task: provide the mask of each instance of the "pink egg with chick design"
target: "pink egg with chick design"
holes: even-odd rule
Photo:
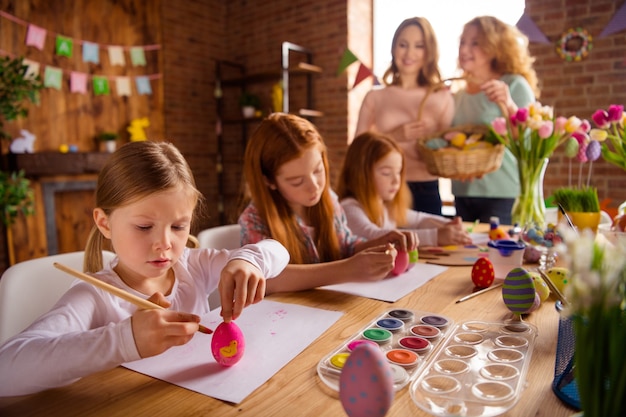
[[[243,333],[239,327],[232,321],[228,323],[224,322],[217,326],[214,332],[211,343],[211,352],[217,363],[223,366],[233,366],[242,358],[245,348],[245,341]]]

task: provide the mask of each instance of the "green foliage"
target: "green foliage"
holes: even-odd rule
[[[104,141],[112,141],[117,140],[119,136],[117,133],[113,132],[103,132],[98,135],[99,140]]]
[[[30,187],[30,181],[24,177],[23,171],[9,173],[4,171],[0,171],[0,209],[2,212],[2,220],[5,225],[12,225],[19,213],[26,215],[30,215],[34,212],[33,205],[33,191]]]
[[[239,103],[241,107],[251,106],[255,108],[255,109],[259,109],[260,107],[260,100],[258,96],[254,94],[244,91],[240,97],[239,99]]]
[[[566,187],[555,190],[553,194],[554,202],[561,205],[566,212],[599,212],[600,208],[597,191],[598,190],[594,187],[570,188]]]
[[[28,109],[22,106],[25,100],[38,104],[39,102],[39,91],[43,86],[39,75],[31,79],[25,79],[24,76],[29,66],[23,65],[23,58],[0,57],[0,139],[10,139],[10,137],[4,130],[4,122],[8,121],[12,121],[28,115]]]

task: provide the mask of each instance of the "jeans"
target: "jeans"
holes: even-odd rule
[[[483,223],[489,223],[489,218],[496,215],[499,219],[501,224],[506,225],[510,225],[512,221],[511,213],[515,199],[505,198],[460,197],[455,196],[455,202],[456,214],[461,217],[464,221],[472,222],[478,219]]]
[[[439,191],[439,181],[427,181],[425,182],[407,182],[413,198],[413,209],[416,211],[429,213],[438,215],[442,215],[442,203]]]

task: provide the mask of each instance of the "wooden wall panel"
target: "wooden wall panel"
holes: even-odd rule
[[[61,145],[76,145],[79,152],[99,152],[101,147],[95,138],[99,132],[114,131],[120,135],[119,144],[131,139],[127,129],[133,119],[147,117],[151,125],[145,129],[148,139],[161,140],[165,137],[163,109],[163,49],[145,50],[146,66],[132,67],[129,46],[162,45],[161,0],[56,0],[0,0],[0,10],[16,18],[18,22],[0,16],[0,55],[22,56],[39,63],[42,77],[47,66],[60,68],[63,72],[61,89],[44,88],[41,93],[41,104],[28,106],[29,114],[27,118],[5,124],[5,129],[14,137],[18,137],[20,129],[27,129],[37,137],[34,147],[35,152],[58,151]],[[54,208],[57,231],[56,252],[68,252],[83,249],[92,224],[93,190],[58,192],[54,197]],[[19,220],[11,229],[14,245],[15,261],[48,255],[44,202],[42,198],[41,181],[79,181],[79,177],[31,177],[36,194],[35,216]],[[43,51],[25,44],[28,23],[48,31]],[[88,74],[87,94],[72,93],[70,89],[70,75],[72,71]],[[58,56],[55,51],[55,39],[57,34],[73,38],[73,57]],[[99,64],[82,62],[82,41],[99,44]],[[93,92],[92,76],[108,77],[110,94],[97,96]],[[126,65],[111,65],[108,53],[109,45],[123,46]],[[151,76],[152,95],[139,95],[135,82],[136,76]],[[118,76],[131,77],[131,96],[118,96],[115,80]],[[4,154],[8,148],[8,141],[1,144]]]

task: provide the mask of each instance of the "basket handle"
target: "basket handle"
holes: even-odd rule
[[[452,77],[443,80],[429,87],[424,98],[420,104],[418,109],[417,116],[417,121],[421,120],[421,118],[426,101],[430,94],[439,90],[442,88],[446,87],[449,82],[461,80],[468,80],[471,78],[465,77]]]

